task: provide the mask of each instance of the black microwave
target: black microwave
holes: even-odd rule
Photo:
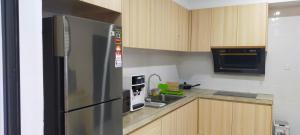
[[[240,73],[261,74],[265,74],[265,67],[266,53],[265,48],[239,48],[229,49],[213,48],[212,50],[214,66],[214,71],[217,72],[227,72]]]

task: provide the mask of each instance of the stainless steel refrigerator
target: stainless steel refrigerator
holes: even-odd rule
[[[44,135],[122,135],[122,102],[121,98],[122,94],[122,52],[121,27],[115,25],[92,20],[69,16],[57,16],[43,19],[43,29],[44,85]]]

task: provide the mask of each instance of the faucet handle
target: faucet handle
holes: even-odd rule
[[[164,94],[160,94],[162,102],[163,101],[167,100],[166,99],[166,95]]]

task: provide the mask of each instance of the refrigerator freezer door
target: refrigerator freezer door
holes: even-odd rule
[[[95,106],[82,109],[66,113],[65,117],[65,135],[122,135],[122,101],[121,99],[105,103]]]
[[[116,55],[116,47],[117,47],[115,40],[116,36],[115,31],[120,32],[121,28],[114,25],[91,20],[74,17],[62,16],[57,18],[57,29],[62,29],[59,25],[63,25],[63,32],[59,37],[65,37],[63,38],[56,38],[64,40],[62,45],[60,45],[61,41],[57,41],[57,54],[63,52],[64,60],[64,71],[65,77],[64,81],[65,97],[65,112],[84,107],[116,99],[121,98],[122,94],[122,67],[115,67]],[[121,48],[121,44],[117,46]]]

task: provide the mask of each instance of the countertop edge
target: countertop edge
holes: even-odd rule
[[[244,103],[255,104],[268,105],[272,106],[273,104],[273,100],[259,99],[254,99],[238,98],[237,100],[237,97],[225,96],[219,96],[215,95],[211,96],[203,96],[199,95],[198,98],[205,99],[219,100],[223,101],[234,102],[239,102]]]

